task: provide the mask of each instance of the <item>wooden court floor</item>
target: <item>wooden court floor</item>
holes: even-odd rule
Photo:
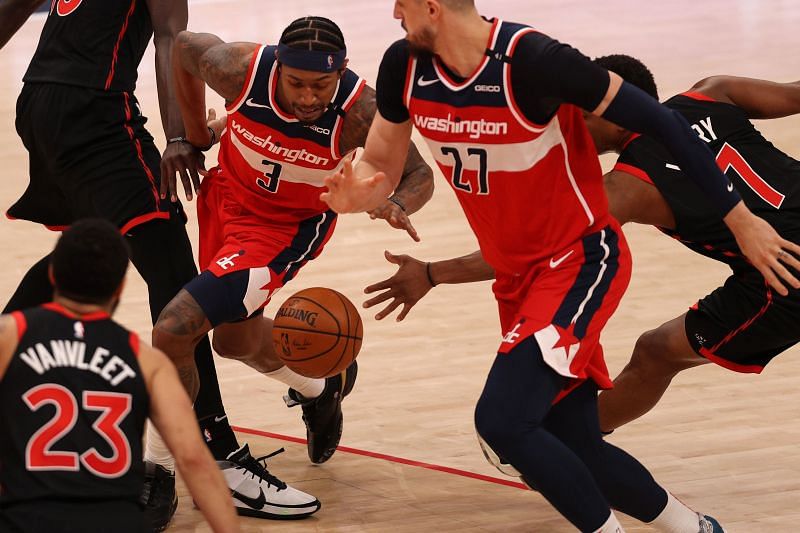
[[[498,322],[488,282],[469,286],[437,286],[402,323],[376,321],[365,311],[365,335],[357,387],[345,403],[345,429],[341,449],[325,466],[310,465],[299,437],[305,436],[298,409],[286,409],[281,399],[284,387],[236,363],[218,360],[222,388],[230,418],[256,454],[264,455],[282,446],[287,451],[270,460],[270,469],[282,479],[317,496],[324,503],[321,512],[302,522],[243,521],[245,531],[426,532],[430,531],[567,532],[572,529],[538,494],[496,482],[501,475],[483,460],[473,432],[472,411],[499,340]],[[659,406],[645,417],[617,431],[610,439],[640,459],[666,487],[695,508],[718,517],[732,533],[800,531],[800,405],[798,349],[792,349],[775,360],[761,376],[739,375],[711,365],[679,376]],[[667,0],[660,2],[569,0],[476,0],[481,12],[533,25],[593,56],[622,52],[639,57],[652,68],[664,98],[686,89],[699,79],[714,74],[735,74],[785,81],[796,80],[800,4],[794,0]],[[275,299],[280,302],[295,290],[313,286],[333,286],[360,304],[364,285],[388,277],[394,270],[381,256],[384,249],[434,260],[472,251],[476,244],[450,191],[438,176],[435,197],[413,220],[423,239],[418,245],[400,233],[364,216],[345,216],[322,258],[311,264]],[[649,227],[626,227],[635,260],[632,285],[603,337],[611,374],[623,367],[638,335],[679,314],[725,279],[726,269],[690,253]],[[190,4],[190,30],[215,32],[227,40],[276,41],[282,28],[295,18],[309,13],[331,17],[341,25],[348,41],[351,67],[372,82],[383,50],[402,33],[386,0],[293,0],[201,0]],[[0,204],[4,210],[23,191],[27,177],[27,156],[14,131],[14,105],[25,69],[34,49],[44,19],[34,17],[0,53]],[[31,224],[1,220],[0,247],[4,252],[0,281],[0,298],[7,299],[28,267],[50,250],[55,236]],[[133,273],[117,318],[144,336],[149,336],[146,288]],[[143,61],[137,94],[160,147],[164,141],[158,116],[151,49]],[[800,158],[800,117],[757,124],[778,147]],[[208,531],[181,485],[181,501],[173,531]],[[624,524],[629,531],[651,530],[625,517]],[[192,219],[188,230],[196,243],[196,225]],[[222,110],[220,98],[211,96],[208,101]],[[186,206],[193,219],[193,202]]]

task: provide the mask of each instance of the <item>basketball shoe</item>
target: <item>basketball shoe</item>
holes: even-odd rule
[[[284,399],[288,407],[301,406],[303,414],[302,418],[306,426],[307,434],[307,447],[308,455],[312,463],[319,464],[328,460],[334,454],[341,438],[343,427],[343,418],[341,406],[342,401],[352,390],[356,380],[358,368],[357,362],[353,361],[351,365],[341,373],[326,379],[324,390],[316,399],[306,399],[291,387]]]
[[[145,516],[155,532],[160,532],[167,528],[177,508],[178,500],[175,485],[175,475],[162,466],[145,460],[145,476],[143,490],[140,498],[140,502],[144,508]]]
[[[717,520],[710,516],[700,514],[700,526],[699,533],[725,533],[725,531],[721,525]]]
[[[250,453],[248,445],[244,444],[241,448],[230,454],[226,460],[217,462],[231,491],[234,504],[239,515],[272,519],[295,519],[307,517],[320,509],[321,503],[314,497],[291,487],[267,471],[265,460],[284,451],[283,448],[271,454],[262,457],[254,458]]]

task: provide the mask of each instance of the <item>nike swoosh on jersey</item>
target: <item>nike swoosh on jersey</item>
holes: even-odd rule
[[[562,263],[574,253],[574,250],[570,250],[570,251],[558,259],[551,258],[549,264],[551,269],[555,269],[557,267]]]
[[[420,77],[417,82],[417,86],[423,87],[431,85],[439,82],[440,80],[437,78],[426,80],[425,81],[424,76],[420,76]]]
[[[231,489],[231,493],[233,497],[252,508],[257,510],[261,510],[266,504],[266,498],[264,494],[263,489],[259,488],[259,496],[256,498],[252,498],[245,495],[235,490]]]
[[[253,102],[253,98],[248,98],[245,102],[247,106],[252,107],[260,108],[271,109],[271,107],[267,105],[260,104]]]

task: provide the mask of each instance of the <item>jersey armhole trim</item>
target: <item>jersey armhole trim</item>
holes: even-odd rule
[[[346,119],[346,113],[353,107],[363,92],[366,86],[366,80],[359,77],[356,85],[340,108],[345,114],[337,116],[331,141],[331,151],[333,158],[339,160],[344,157],[341,152],[339,143]]]
[[[507,104],[512,114],[520,125],[529,131],[539,133],[545,130],[549,124],[538,124],[528,119],[518,105],[514,96],[513,91],[511,72],[511,61],[503,63],[503,69],[505,88],[505,92]],[[510,40],[506,51],[506,55],[513,60],[513,54],[516,47],[523,36],[530,33],[538,33],[538,30],[531,28],[522,28],[513,35]],[[557,116],[557,111],[553,116]]]
[[[678,96],[684,96],[695,100],[711,102],[716,102],[718,101],[702,93],[694,91],[688,91],[683,93]]]
[[[623,172],[631,175],[649,184],[654,185],[653,181],[647,173],[643,170],[635,166],[623,163],[617,162],[613,168],[613,170]]]
[[[411,102],[413,90],[413,81],[415,76],[417,63],[418,59],[410,55],[409,58],[406,71],[406,77],[404,85],[404,89],[403,98],[406,108],[410,113]]]
[[[140,339],[138,335],[134,332],[130,332],[129,338],[129,342],[133,353],[138,359],[140,350]]]
[[[25,333],[27,329],[27,323],[26,319],[24,315],[21,311],[15,311],[11,313],[11,315],[15,321],[17,329],[17,339],[18,343],[20,342]]]
[[[242,104],[250,92],[254,83],[256,73],[265,45],[261,45],[254,50],[248,68],[241,94],[229,105],[225,105],[228,112],[235,112]]]

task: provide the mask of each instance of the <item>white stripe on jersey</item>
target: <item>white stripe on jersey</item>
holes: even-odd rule
[[[235,103],[234,107],[227,110],[228,115],[235,113],[247,99],[252,89],[257,73],[263,52],[265,47],[262,44],[259,49],[249,80],[248,79],[246,89],[242,93],[241,98]]]
[[[274,169],[265,168],[264,160],[268,157],[270,161],[280,164],[282,168],[280,176],[280,180],[284,182],[299,183],[319,187],[324,187],[324,178],[339,171],[348,157],[342,158],[334,168],[328,169],[323,168],[315,169],[295,164],[289,161],[283,160],[276,156],[270,157],[249,147],[240,137],[235,128],[229,126],[229,137],[232,145],[256,173],[260,174]],[[312,153],[308,156],[318,157]]]
[[[556,130],[562,146],[564,155],[564,165],[571,185],[588,219],[588,226],[592,226],[595,222],[595,218],[589,206],[576,181],[571,168],[569,158],[569,153],[567,144],[563,136],[558,116],[556,116],[551,120],[551,125],[555,125]]]
[[[528,171],[545,157],[553,148],[562,144],[563,138],[560,131],[560,126],[557,120],[553,120],[538,138],[526,142],[503,144],[485,144],[478,142],[455,143],[451,142],[440,142],[424,137],[436,161],[448,167],[453,165],[453,156],[442,152],[442,147],[449,147],[456,148],[462,155],[463,168],[467,170],[479,170],[480,159],[475,157],[466,157],[467,149],[471,148],[480,147],[486,150],[488,156],[486,160],[488,172],[519,172]]]

